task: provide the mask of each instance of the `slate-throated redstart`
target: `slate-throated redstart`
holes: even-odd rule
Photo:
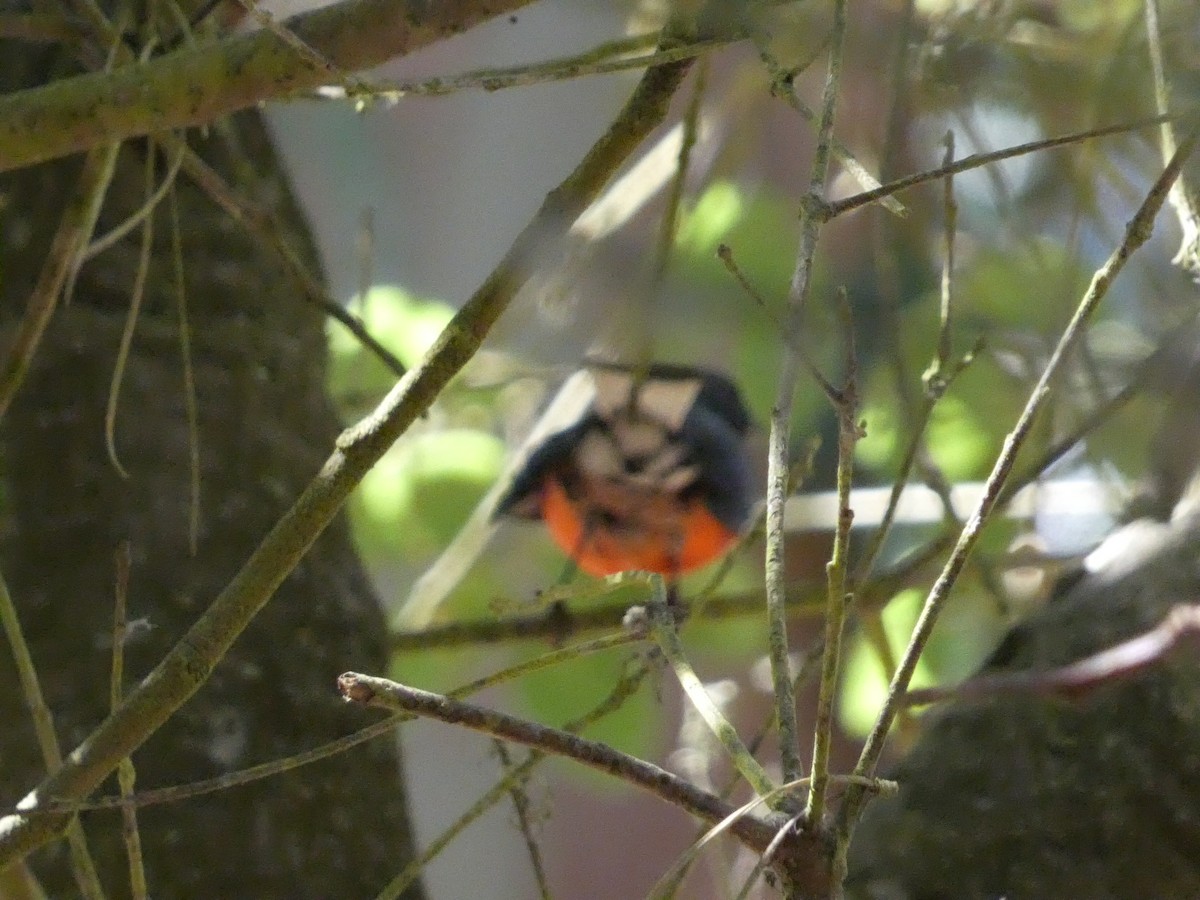
[[[543,520],[556,543],[588,574],[602,576],[628,570],[648,570],[672,577],[714,561],[735,542],[748,520],[753,504],[752,472],[745,440],[751,422],[736,387],[727,377],[704,369],[678,365],[656,364],[640,369],[601,363],[587,366],[595,387],[593,399],[575,419],[557,426],[535,447],[498,505],[497,512]]]

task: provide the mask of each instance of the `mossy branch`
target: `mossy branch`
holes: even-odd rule
[[[111,71],[80,75],[0,97],[0,171],[13,169],[148,133],[208,123],[268,100],[287,98],[329,83],[329,69],[300,54],[274,31],[265,29],[177,50],[144,63],[129,63]],[[282,26],[336,70],[351,72],[379,65],[528,4],[531,0],[442,0],[436,3],[415,3],[404,0],[347,0],[287,19]]]

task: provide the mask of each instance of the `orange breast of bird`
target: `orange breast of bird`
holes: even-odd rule
[[[578,375],[590,377],[594,393],[589,403],[531,447],[528,457],[497,506],[497,513],[542,520],[555,543],[586,573],[599,577],[630,570],[654,571],[671,578],[713,562],[731,547],[747,523],[752,505],[751,474],[744,440],[750,422],[736,387],[728,378],[701,368],[656,364],[640,372],[623,367],[600,364]]]
[[[572,497],[560,479],[548,478],[544,486],[541,515],[552,538],[588,575],[605,576],[632,570],[652,571],[671,577],[702,567],[724,554],[738,538],[738,533],[724,525],[699,497],[685,498],[653,491],[635,492],[626,486],[590,479]]]

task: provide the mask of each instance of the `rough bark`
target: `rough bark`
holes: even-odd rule
[[[899,796],[874,801],[866,811],[852,851],[849,896],[860,898],[956,898],[1079,898],[1123,900],[1200,897],[1200,683],[1193,653],[1175,653],[1146,673],[1108,683],[1078,697],[1012,694],[956,703],[934,714],[918,744],[890,775],[901,782]],[[1078,581],[1068,592],[1008,634],[985,669],[992,672],[1040,670],[1073,662],[1155,627],[1173,605],[1195,603],[1200,595],[1200,569],[1196,565],[1200,520],[1194,513],[1164,524],[1141,520],[1123,531],[1119,553],[1111,565]]]
[[[182,176],[177,186],[198,419],[200,478],[198,545],[193,555],[188,540],[191,453],[168,206],[157,209],[151,268],[116,420],[117,451],[130,477],[123,479],[105,455],[103,414],[137,266],[139,231],[83,267],[70,304],[57,310],[22,392],[3,422],[4,524],[2,559],[65,751],[94,728],[107,711],[115,549],[124,540],[131,546],[130,616],[150,623],[126,648],[129,681],[149,670],[241,563],[322,463],[339,428],[324,390],[323,316],[303,300],[274,252],[262,247]],[[140,818],[150,889],[155,898],[213,896],[298,897],[368,896],[378,890],[410,856],[409,832],[396,749],[386,738],[335,759],[212,796],[146,809]],[[341,521],[325,534],[197,695],[135,755],[140,788],[187,782],[295,753],[355,729],[366,719],[337,699],[333,684],[343,669],[378,671],[386,667],[385,623]],[[7,174],[0,183],[0,309],[9,327],[21,314],[80,168],[76,159]],[[245,198],[285,221],[288,240],[316,270],[310,237],[257,114],[242,114],[193,138],[193,145]],[[42,766],[8,652],[0,653],[0,756],[4,770],[0,802],[9,807],[39,780]],[[110,228],[142,203],[147,143],[139,139],[124,146],[99,230]],[[121,897],[128,883],[117,815],[98,811],[83,817],[107,889]],[[64,68],[56,54],[5,41],[0,46],[0,77],[6,90],[41,83]],[[34,855],[52,897],[73,895],[62,842]]]

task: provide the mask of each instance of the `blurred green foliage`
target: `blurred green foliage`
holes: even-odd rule
[[[461,424],[473,416],[449,402],[440,404],[437,412],[399,441],[363,479],[352,506],[356,533],[368,558],[399,553],[409,560],[427,561],[448,543],[498,474],[507,451],[502,441],[491,431]],[[406,366],[414,366],[454,314],[445,303],[412,296],[397,286],[374,287],[356,306],[368,330]],[[393,385],[396,375],[336,322],[329,323],[331,356],[330,388],[347,417],[360,415]]]
[[[1090,142],[956,179],[959,202],[949,368],[976,345],[979,350],[933,409],[921,457],[951,483],[985,478],[1098,261],[1110,252],[1159,155],[1140,136]],[[906,69],[890,69],[896,33],[872,26],[854,34],[838,134],[872,171],[885,158],[895,175],[938,164],[944,131],[954,130],[964,154],[1148,113],[1139,2],[1050,4],[919,3]],[[697,162],[682,204],[673,257],[655,309],[629,326],[659,357],[728,369],[741,387],[756,424],[768,423],[775,396],[789,288],[796,262],[803,175],[783,157],[808,153],[811,133],[769,89],[755,52],[727,58],[739,74],[710,88],[725,142]],[[812,362],[836,385],[845,361],[834,298],[843,285],[853,308],[865,437],[857,446],[858,485],[889,485],[911,441],[925,373],[939,345],[939,275],[944,235],[942,182],[903,192],[905,219],[869,208],[832,223],[823,233],[801,340]],[[486,376],[457,378],[432,411],[365,480],[352,510],[367,560],[398,576],[397,594],[448,544],[530,424],[506,400],[507,383],[530,374],[529,361],[492,348]],[[1179,308],[1159,263],[1123,282],[1106,301],[1084,349],[1068,364],[1018,463],[1018,470],[1066,435],[1121,385],[1174,321],[1164,311]],[[540,590],[566,596],[571,610],[614,599],[577,574],[560,592],[568,561],[534,526],[507,525],[440,611],[446,621],[536,610]],[[965,678],[1010,622],[999,564],[1014,538],[1032,525],[996,519],[990,523],[918,669],[918,684]],[[523,712],[552,725],[576,717],[607,692],[629,655],[612,652],[522,679],[515,701]],[[371,290],[360,311],[372,332],[411,366],[452,314],[449,306],[390,287]],[[1134,477],[1145,468],[1146,433],[1162,401],[1146,394],[1090,434],[1064,464]],[[702,677],[743,676],[765,652],[762,617],[690,621],[685,636]],[[333,324],[331,384],[349,417],[363,411],[391,386],[395,377]],[[887,684],[875,652],[856,630],[850,637],[838,708],[847,733],[863,734]],[[541,649],[526,642],[507,648],[413,654],[403,661],[404,676],[442,689]],[[601,728],[603,738],[634,752],[649,752],[672,738],[654,691],[646,690]],[[796,394],[794,446],[798,455],[815,434],[825,441],[812,482],[829,485],[833,462],[830,404],[806,375]],[[654,253],[657,206],[622,234],[605,300]],[[900,653],[928,588],[903,589],[881,612],[892,655]],[[761,546],[752,546],[717,592],[753,592],[761,589]],[[883,551],[881,569],[935,533],[937,525],[901,525]],[[881,98],[897,103],[897,146],[881,146],[888,113]],[[743,289],[717,255],[725,245],[757,296]],[[800,73],[793,84],[809,102],[819,95],[819,80]],[[544,334],[530,303],[526,349]],[[818,14],[797,4],[813,34],[824,34]],[[878,90],[884,72],[903,78],[895,93]],[[684,582],[689,597],[709,580],[711,570]],[[857,191],[835,165],[836,194]],[[851,554],[862,549],[870,532],[854,531]],[[537,373],[552,390],[561,373]],[[870,8],[884,22],[895,11]],[[796,539],[792,555],[809,549]]]
[[[502,442],[495,436],[478,430],[463,428],[450,428],[443,431],[426,431],[400,443],[369,472],[360,486],[359,510],[366,521],[362,522],[364,536],[386,531],[385,543],[413,558],[429,557],[445,546],[461,526],[482,495],[496,478],[507,451]]]

